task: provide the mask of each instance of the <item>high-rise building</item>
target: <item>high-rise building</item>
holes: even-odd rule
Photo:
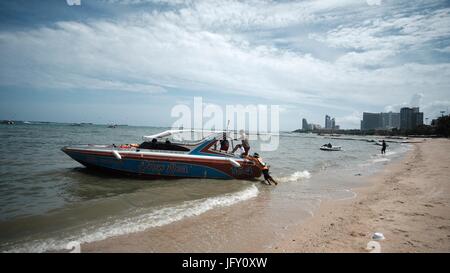
[[[410,130],[414,129],[418,126],[423,124],[423,112],[419,112],[419,107],[409,108],[410,107],[405,107],[400,109],[400,129],[405,130]]]
[[[378,129],[382,128],[382,117],[381,113],[372,113],[364,112],[363,115],[363,119],[361,122],[361,130],[371,130]]]
[[[420,112],[416,113],[416,127],[424,124],[424,116],[423,112]]]
[[[305,130],[309,130],[311,129],[306,119],[304,117],[302,120],[302,130],[307,131]]]
[[[423,119],[423,112],[421,112],[419,111],[419,107],[414,107],[413,110],[414,115],[413,122],[414,126],[416,127],[424,124]]]
[[[333,128],[331,126],[331,117],[328,115],[326,115],[325,118],[325,129],[329,129]]]
[[[381,113],[381,128],[383,129],[387,129],[400,128],[400,113],[397,113],[390,112],[386,113]]]
[[[385,129],[389,130],[395,128],[400,128],[400,113],[389,112],[387,113],[370,113],[364,112],[363,115],[363,119],[361,122],[361,130],[366,130]]]
[[[390,116],[389,121],[390,119],[390,126],[391,128],[395,128],[399,129],[400,127],[400,113],[391,113]]]
[[[405,108],[401,108],[400,115],[400,128],[403,130],[409,130],[413,128],[412,119],[413,114],[413,110],[412,108],[404,107]]]
[[[325,118],[325,124],[324,128],[327,129],[335,130],[337,126],[336,123],[335,118],[332,118],[328,115],[326,115]]]

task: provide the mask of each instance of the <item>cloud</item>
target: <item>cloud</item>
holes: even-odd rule
[[[441,100],[439,101],[435,101],[428,103],[424,104],[420,110],[424,112],[425,118],[429,118],[430,120],[441,116],[442,115],[441,111],[445,111],[445,115],[446,115],[450,114],[449,112],[450,108],[450,100]]]
[[[81,5],[81,0],[66,0],[66,1],[69,6],[78,5],[78,6]]]
[[[391,105],[385,106],[385,111],[388,112],[392,111],[393,112],[400,112],[400,109],[404,107],[419,107],[421,108],[425,106],[423,102],[425,95],[422,93],[416,93],[412,95],[410,100],[408,104],[408,102],[404,102]],[[430,109],[431,105],[428,105],[424,108]]]
[[[422,99],[423,101],[424,94],[420,93],[415,93],[412,97],[410,103],[411,106],[413,107],[417,107],[421,105],[422,103]]]
[[[400,112],[400,109],[404,107],[407,107],[411,106],[407,103],[405,103],[407,102],[401,103],[390,105],[388,105],[384,107],[384,112]]]
[[[404,91],[408,91],[416,85],[425,85],[429,87],[449,81],[436,76],[432,71],[449,71],[447,64],[425,66],[413,64],[390,69],[367,72],[358,70],[350,64],[368,59],[368,53],[361,60],[362,55],[344,56],[340,63],[347,58],[347,65],[339,66],[317,59],[311,56],[292,52],[265,45],[256,45],[237,39],[227,34],[187,28],[177,19],[165,14],[145,14],[144,16],[117,22],[100,21],[91,23],[61,22],[52,27],[46,27],[20,32],[2,32],[0,36],[3,60],[1,82],[5,84],[11,81],[36,85],[45,83],[46,87],[54,82],[56,88],[66,85],[89,88],[91,81],[84,82],[80,79],[98,78],[97,84],[106,83],[105,89],[111,81],[120,82],[125,86],[130,82],[166,88],[181,88],[217,92],[224,92],[269,98],[276,94],[278,99],[289,101],[296,100],[302,103],[311,103],[320,102],[320,97],[325,96],[329,98],[348,96],[357,101],[371,101],[368,91],[384,89],[388,85],[398,85]]]
[[[310,37],[334,47],[348,48],[354,50],[388,50],[395,51],[400,49],[407,50],[416,49],[428,46],[428,43],[440,39],[447,39],[450,35],[450,8],[441,8],[431,11],[422,11],[411,13],[404,13],[400,11],[394,12],[393,16],[366,18],[366,20],[346,25],[342,25],[332,30],[328,31],[325,35],[321,34],[311,34]]]
[[[367,4],[371,6],[377,5],[378,6],[382,4],[382,0],[366,0]]]
[[[358,128],[360,127],[360,123],[363,115],[362,112],[354,111],[350,114],[342,117],[338,117],[336,118],[336,122],[339,126],[339,124],[345,124],[346,126],[347,127]]]
[[[382,61],[391,56],[395,55],[395,51],[391,50],[370,50],[363,52],[350,52],[343,55],[336,60],[336,64],[341,65],[353,67],[357,66],[362,67],[379,66]]]
[[[269,100],[282,105],[308,105],[338,109],[349,114],[343,116],[343,122],[356,122],[356,107],[382,108],[386,105],[394,105],[419,92],[427,95],[423,100],[436,101],[446,96],[450,85],[450,62],[419,62],[409,59],[395,59],[399,54],[407,52],[414,54],[418,50],[446,50],[438,41],[450,38],[450,9],[437,5],[424,11],[410,9],[416,2],[401,2],[396,6],[368,6],[366,2],[353,0],[304,1],[298,2],[253,0],[249,1],[110,1],[111,4],[156,4],[119,17],[73,21],[60,21],[42,26],[22,29],[0,30],[0,86],[23,86],[36,88],[114,90],[129,92],[161,93],[177,96],[180,91],[196,93],[215,98],[225,95],[235,96],[238,102],[240,96]],[[311,49],[331,54],[328,59],[315,54]],[[169,7],[159,9],[157,4],[167,4]],[[276,41],[285,41],[281,47]]]

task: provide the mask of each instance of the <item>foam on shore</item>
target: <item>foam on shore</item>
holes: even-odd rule
[[[288,176],[279,178],[280,181],[283,182],[297,182],[302,180],[311,178],[311,175],[309,171],[305,170],[303,171],[297,171]]]
[[[258,188],[253,184],[243,190],[233,193],[224,194],[219,196],[184,202],[182,204],[171,207],[162,207],[140,215],[123,219],[118,219],[106,222],[99,226],[94,226],[83,229],[75,235],[58,238],[53,238],[42,240],[37,240],[6,250],[8,252],[40,252],[64,250],[70,242],[87,243],[106,239],[115,236],[123,235],[143,231],[149,228],[163,226],[185,218],[199,215],[215,208],[228,206],[256,197],[259,192]]]

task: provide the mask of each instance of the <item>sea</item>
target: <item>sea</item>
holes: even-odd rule
[[[286,206],[292,203],[304,212],[295,215],[300,218],[311,217],[324,199],[338,200],[356,197],[352,189],[367,183],[366,177],[381,170],[385,166],[400,158],[411,148],[408,144],[390,143],[385,155],[380,155],[380,147],[362,138],[354,140],[331,139],[313,134],[283,132],[279,134],[279,147],[274,151],[258,151],[258,144],[253,141],[251,152],[257,151],[271,167],[271,175],[279,182],[278,186],[269,186],[260,181],[196,179],[146,179],[120,176],[96,172],[88,169],[73,160],[61,151],[61,147],[79,144],[110,144],[141,143],[143,136],[161,132],[169,128],[126,126],[110,128],[106,125],[31,122],[12,125],[0,125],[0,252],[43,252],[64,251],[71,242],[88,243],[168,225],[177,221],[198,216],[211,210],[218,210],[265,195],[269,203],[262,206]],[[320,146],[329,142],[342,147],[343,151],[329,152],[319,150]]]

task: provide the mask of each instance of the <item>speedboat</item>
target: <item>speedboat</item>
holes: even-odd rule
[[[253,179],[261,176],[261,171],[252,160],[227,152],[219,150],[218,146],[223,133],[211,132],[204,137],[205,132],[201,132],[201,137],[193,138],[192,135],[198,135],[199,131],[187,130],[169,130],[158,134],[143,137],[144,141],[140,144],[106,145],[95,145],[91,144],[62,147],[62,151],[86,167],[106,171],[152,178],[164,177],[173,178],[201,178],[224,179]]]
[[[320,147],[320,150],[327,151],[341,151],[342,147],[341,149],[341,146],[332,146],[330,147],[326,145],[324,145]]]

